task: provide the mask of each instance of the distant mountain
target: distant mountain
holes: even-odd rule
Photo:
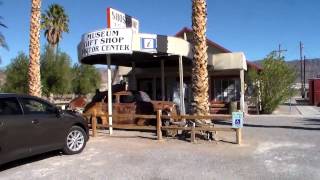
[[[320,58],[313,58],[315,59],[310,59],[306,60],[305,65],[305,71],[306,79],[306,83],[308,83],[308,79],[313,78],[315,78],[320,75]],[[300,79],[301,69],[301,65],[300,60],[292,60],[290,61],[286,61],[287,64],[295,69],[297,76],[296,82],[301,82]],[[254,61],[252,62],[258,65],[261,65],[261,60],[259,61]]]

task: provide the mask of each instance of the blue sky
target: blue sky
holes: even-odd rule
[[[304,51],[307,58],[311,58],[320,57],[320,1],[316,0],[207,0],[208,10],[208,19],[207,34],[208,38],[215,42],[232,51],[244,51],[248,60],[254,60],[262,59],[271,51],[277,49],[279,43],[281,43],[282,47],[288,50],[285,54],[287,60],[290,60],[299,58],[299,40],[303,41],[305,47]],[[76,47],[82,34],[86,32],[106,27],[106,7],[112,7],[135,17],[140,21],[140,31],[146,33],[152,33],[169,35],[173,35],[184,27],[191,27],[191,0],[97,0],[91,1],[79,0],[75,1],[67,0],[43,0],[42,5],[42,10],[46,9],[50,4],[57,3],[63,6],[70,18],[69,33],[63,35],[63,39],[60,44],[61,50],[67,52],[71,57],[73,62],[77,62],[77,56]],[[20,50],[28,54],[29,34],[30,0],[0,0],[4,3],[0,7],[0,16],[4,16],[2,22],[8,26],[8,29],[1,28],[0,30],[5,36],[10,49],[9,51],[0,48],[0,55],[3,61],[0,67],[7,65],[11,59],[15,57]],[[42,31],[41,34],[41,44],[44,45],[45,41]]]

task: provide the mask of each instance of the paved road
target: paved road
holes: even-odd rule
[[[12,163],[3,167],[0,173],[0,179],[24,180],[31,179],[122,179],[235,179],[291,179],[320,179],[320,119],[315,118],[273,117],[249,117],[246,121],[246,126],[243,133],[244,140],[242,145],[233,144],[235,135],[231,133],[219,133],[220,141],[216,142],[199,141],[195,144],[175,139],[167,139],[162,142],[154,141],[154,134],[145,132],[135,132],[115,131],[117,137],[109,137],[102,134],[96,138],[91,138],[84,152],[78,155],[68,156],[55,152]],[[226,124],[220,121],[220,127]]]

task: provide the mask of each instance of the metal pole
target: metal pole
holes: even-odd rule
[[[279,52],[278,55],[280,60],[281,56],[281,44],[279,44],[279,45],[278,49],[279,47],[278,52]]]
[[[302,64],[302,60],[303,56],[302,55],[303,51],[302,53],[303,49],[303,45],[301,41],[300,42],[300,74],[301,82],[300,80],[301,84],[301,94],[302,98],[304,98],[303,85],[303,81],[302,83],[303,79]]]
[[[107,70],[108,86],[108,115],[109,129],[109,133],[111,136],[113,132],[112,123],[112,117],[109,115],[112,115],[112,90],[111,73],[111,56],[109,55],[107,55],[107,63],[108,67]]]
[[[183,72],[183,67],[182,56],[179,56],[179,80],[180,84],[179,82],[180,86],[180,111],[181,115],[185,115],[185,109],[184,105],[185,107],[184,99],[185,95],[184,97],[184,87]]]
[[[305,88],[306,84],[306,80],[305,71],[306,60],[306,56],[304,56],[303,71],[303,88],[304,96],[305,98],[306,90],[306,86]]]

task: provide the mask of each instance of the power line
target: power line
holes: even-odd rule
[[[287,52],[287,49],[281,49],[281,44],[278,45],[278,50],[274,50],[273,52],[277,53],[280,60],[282,52]]]

